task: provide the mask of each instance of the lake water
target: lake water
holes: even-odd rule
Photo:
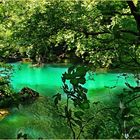
[[[59,118],[54,109],[52,100],[50,100],[53,95],[59,92],[61,93],[63,92],[62,87],[61,75],[69,68],[67,66],[57,65],[46,65],[43,67],[32,67],[28,64],[14,63],[14,71],[11,77],[11,85],[16,92],[20,91],[24,87],[29,87],[39,92],[41,96],[35,103],[27,106],[20,106],[20,109],[14,108],[10,110],[10,114],[7,117],[0,121],[0,138],[16,138],[17,133],[21,132],[28,134],[28,138],[37,138],[41,137],[49,139],[58,138],[70,138],[70,133],[64,124],[63,119]],[[101,100],[107,100],[111,101],[112,98],[119,93],[123,92],[123,88],[127,88],[125,84],[127,82],[133,86],[136,86],[136,83],[133,74],[113,73],[112,72],[108,73],[104,72],[105,73],[94,73],[90,76],[89,72],[86,76],[87,81],[85,85],[84,85],[88,90],[87,96],[91,102]]]
[[[68,67],[63,65],[47,65],[43,67],[31,67],[31,65],[27,64],[15,63],[17,64],[13,64],[14,68],[14,70],[13,74],[11,78],[11,84],[15,91],[19,91],[24,87],[29,87],[37,91],[42,95],[47,96],[52,96],[58,92],[62,93],[63,92],[62,87],[62,82],[61,77],[63,73],[67,71]],[[124,91],[122,90],[126,87],[125,83],[127,82],[133,86],[136,86],[136,83],[133,74],[125,74],[127,78],[126,79],[123,73],[117,73],[109,72],[111,73],[103,72],[101,73],[95,73],[91,74],[87,73],[86,78],[87,80],[85,85],[84,85],[88,90],[88,95],[89,99],[94,100],[98,97],[101,98],[108,97],[105,95],[112,93],[119,93]],[[109,87],[114,87],[111,91]]]

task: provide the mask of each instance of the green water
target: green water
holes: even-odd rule
[[[29,138],[37,138],[41,137],[46,138],[70,138],[70,133],[65,124],[62,118],[58,118],[57,112],[53,106],[52,95],[58,92],[63,92],[61,87],[62,87],[61,75],[67,70],[68,66],[56,65],[47,65],[43,67],[38,68],[32,67],[27,64],[23,64],[18,63],[14,64],[14,71],[11,78],[11,85],[15,91],[20,91],[24,87],[29,87],[39,92],[41,96],[39,99],[32,104],[27,106],[20,106],[19,109],[13,108],[8,116],[0,122],[0,138],[16,138],[17,133],[19,132],[27,133]],[[94,73],[92,76],[86,75],[87,82],[84,86],[88,89],[88,97],[92,103],[92,101],[103,100],[107,100],[111,101],[112,98],[117,94],[122,92],[124,87],[126,88],[125,84],[126,80],[132,85],[135,86],[136,84],[132,73],[127,75],[129,76],[125,79],[122,73]],[[115,86],[111,91],[108,87],[112,87]]]
[[[64,73],[67,69],[67,67],[60,67],[47,65],[43,67],[38,68],[34,67],[31,67],[31,66],[27,64],[23,64],[17,63],[18,64],[14,64],[14,70],[15,70],[12,76],[11,81],[13,87],[16,91],[20,91],[23,87],[27,86],[37,91],[43,95],[51,96],[57,92],[61,92],[62,91],[61,87],[62,83],[61,78],[62,73]]]
[[[68,67],[60,65],[47,65],[43,67],[35,68],[37,67],[31,67],[31,66],[27,64],[23,64],[17,63],[12,65],[14,65],[14,71],[11,80],[12,87],[13,87],[15,91],[20,91],[22,88],[27,86],[37,91],[42,95],[47,96],[52,96],[58,92],[63,92],[62,89],[62,83],[61,76],[66,70],[67,72]],[[136,84],[134,81],[133,74],[128,74],[127,78],[126,80],[124,76],[122,76],[122,73],[93,73],[93,75],[91,77],[88,73],[86,76],[87,81],[85,85],[84,85],[88,90],[88,95],[89,99],[94,100],[98,97],[100,98],[104,98],[107,97],[106,94],[115,93],[119,92],[119,93],[123,91],[123,88],[127,88],[126,87],[125,83],[127,79],[128,84],[129,82],[132,86],[136,86]],[[110,91],[111,90],[107,87],[114,87],[112,86],[117,86],[114,88]]]

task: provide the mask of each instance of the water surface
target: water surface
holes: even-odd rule
[[[55,110],[53,105],[52,96],[58,92],[63,93],[62,87],[62,83],[61,76],[68,68],[68,66],[56,65],[46,65],[43,67],[31,67],[31,65],[27,64],[16,63],[12,66],[14,66],[14,71],[11,77],[11,85],[17,93],[19,91],[24,87],[29,87],[39,92],[41,96],[39,99],[32,104],[27,106],[20,106],[19,109],[13,108],[8,116],[0,122],[0,138],[16,138],[17,133],[22,132],[27,133],[29,138],[37,138],[41,137],[49,139],[58,138],[71,138],[69,130],[65,125],[64,119],[58,117],[58,115]],[[106,100],[111,102],[111,100],[113,101],[114,96],[122,92],[124,88],[127,88],[125,84],[127,82],[133,86],[137,85],[136,84],[133,74],[129,74],[125,73],[128,77],[126,79],[123,73],[114,73],[93,73],[93,75],[87,74],[86,77],[87,81],[84,86],[88,89],[88,97],[91,102],[99,100]]]
[[[62,82],[61,77],[63,73],[67,71],[68,67],[69,66],[55,65],[46,65],[42,67],[31,67],[31,65],[27,64],[16,63],[15,65],[14,63],[14,71],[11,80],[12,87],[13,87],[15,91],[19,91],[24,87],[29,87],[37,91],[42,95],[47,96],[52,96],[58,92],[62,93],[63,92],[62,87]],[[101,98],[107,97],[107,94],[114,93],[118,93],[123,92],[123,88],[127,88],[125,83],[127,82],[133,86],[136,86],[136,81],[135,83],[134,75],[130,73],[125,73],[125,77],[123,73],[116,73],[112,72],[108,73],[107,72],[101,73],[95,73],[91,74],[87,73],[86,78],[87,80],[85,85],[84,85],[88,90],[88,97],[92,100],[99,96]],[[112,89],[111,91],[109,87],[113,88]]]

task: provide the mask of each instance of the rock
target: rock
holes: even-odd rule
[[[22,62],[31,62],[33,61],[29,58],[22,58]]]
[[[37,64],[33,64],[29,67],[43,67],[44,65],[44,63],[35,63]]]
[[[9,111],[5,109],[0,109],[0,119],[1,121],[4,117],[5,119],[5,115],[6,117],[9,113]]]
[[[18,93],[21,95],[25,95],[26,93],[27,96],[34,97],[39,97],[39,93],[35,91],[30,88],[26,87],[25,87]]]
[[[27,104],[31,103],[37,99],[38,96],[39,98],[39,93],[27,87],[23,88],[20,92],[13,94],[9,95],[5,95],[0,92],[0,108],[10,108],[15,107],[19,108],[20,103],[21,104],[25,105],[23,104]],[[0,116],[4,115],[3,114],[3,111],[1,111]]]

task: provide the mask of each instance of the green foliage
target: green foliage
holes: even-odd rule
[[[79,59],[86,63],[91,63],[96,67],[108,67],[115,68],[125,66],[127,65],[132,67],[137,66],[139,67],[140,61],[140,47],[139,43],[140,35],[139,23],[140,19],[139,10],[140,3],[136,0],[130,1],[133,9],[129,6],[128,1],[118,1],[114,0],[110,1],[104,0],[95,1],[93,0],[79,1],[75,0],[71,1],[53,0],[22,0],[18,1],[12,0],[5,0],[0,3],[0,61],[5,61],[9,58],[28,57],[35,61],[40,63],[45,62],[57,62],[62,60],[60,59]],[[88,70],[86,67],[70,67],[67,72],[62,75],[63,86],[63,90],[66,95],[67,101],[61,114],[67,121],[67,123],[72,132],[74,138],[102,138],[106,137],[110,138],[114,137],[115,138],[138,138],[139,131],[137,125],[139,125],[139,120],[135,116],[139,115],[139,106],[134,104],[138,102],[139,96],[139,86],[134,87],[127,83],[125,84],[129,90],[122,93],[118,98],[117,105],[109,106],[109,109],[103,109],[100,105],[99,109],[94,103],[93,115],[91,111],[91,104],[87,98],[87,89],[82,86],[86,83],[85,75]],[[9,87],[8,68],[0,71],[0,91],[6,98],[8,95],[8,103],[14,100],[17,104],[18,99],[11,96],[12,91]],[[58,106],[62,95],[59,93],[54,96],[55,105]],[[74,107],[71,107],[71,102],[73,103]],[[91,114],[90,117],[85,114]],[[127,123],[128,126],[124,125]]]
[[[89,70],[88,68],[83,66],[84,67],[79,66],[77,67],[71,66],[73,67],[69,67],[68,71],[63,74],[62,76],[63,86],[63,90],[66,95],[66,104],[64,107],[64,113],[61,113],[60,116],[64,117],[67,121],[67,123],[72,132],[73,136],[73,138],[78,138],[80,135],[83,124],[82,119],[83,114],[84,116],[84,110],[89,109],[89,100],[88,100],[86,95],[87,91],[88,90],[81,85],[84,85],[86,81],[85,76],[88,70]],[[61,98],[61,94],[59,93],[53,96],[55,105],[57,106],[59,100],[60,102]],[[78,109],[79,110],[75,111],[74,110],[71,106],[70,108],[71,101],[73,101],[74,107]],[[79,130],[78,134],[76,134],[75,129],[77,129]]]
[[[17,2],[13,0],[8,0],[0,4],[1,10],[1,20],[2,22],[0,26],[1,34],[0,33],[1,43],[0,41],[1,47],[5,51],[1,54],[6,58],[10,52],[18,52],[17,55],[21,55],[23,57],[29,57],[38,62],[53,62],[60,61],[67,58],[71,59],[76,58],[81,58],[83,62],[93,63],[97,67],[116,67],[122,65],[131,65],[135,66],[139,64],[139,50],[138,43],[139,39],[138,30],[134,16],[132,15],[129,7],[128,6],[127,2],[113,0],[112,2],[104,0],[100,1],[88,1],[90,0],[82,1],[59,1],[55,0],[51,1],[42,0],[33,2],[32,0],[27,1],[23,0]],[[139,8],[139,3],[136,2]]]
[[[27,88],[23,88],[20,92],[16,93],[15,93],[10,84],[10,80],[11,74],[13,71],[12,66],[4,63],[2,61],[0,64],[0,108],[4,108],[17,107],[21,104],[28,104],[34,101],[39,95],[39,94],[31,89]]]
[[[86,81],[85,76],[88,70],[88,68],[86,67],[78,67],[75,69],[74,67],[70,67],[68,70],[68,72],[66,72],[62,75],[63,87],[64,92],[66,93],[68,98],[72,100],[74,103],[75,108],[77,106],[78,106],[83,109],[88,109],[89,107],[89,101],[87,99],[86,92],[87,94],[87,89],[82,86]],[[70,82],[70,85],[67,84],[67,82]]]
[[[114,94],[115,99],[111,102],[107,100],[101,100],[98,102],[89,102],[86,96],[87,90],[82,86],[87,81],[85,81],[81,83],[79,79],[83,79],[89,69],[86,67],[76,67],[72,66],[62,76],[64,96],[63,100],[60,98],[63,94],[62,95],[59,93],[54,96],[54,100],[55,104],[56,105],[61,117],[65,118],[70,129],[72,134],[72,138],[77,139],[81,138],[82,139],[102,139],[106,138],[110,139],[111,138],[120,139],[135,138],[139,138],[139,125],[140,123],[138,118],[139,114],[140,91],[139,84],[139,74],[134,75],[137,86],[131,86],[127,81],[128,75],[124,73],[124,74],[119,75],[126,79],[126,88],[120,93],[115,96]],[[116,85],[112,86],[114,87],[108,87],[111,92]],[[61,101],[58,106],[58,101],[60,101],[61,99]],[[59,106],[63,104],[61,107],[61,110]],[[65,101],[66,103],[63,102]]]
[[[10,78],[12,70],[12,67],[9,65],[7,65],[1,62],[0,65],[0,106],[1,108],[6,107],[12,106],[11,105],[12,103],[15,104],[15,100],[16,100],[13,96],[14,93],[11,87],[10,86]]]
[[[78,118],[79,119],[83,119],[81,118],[84,114],[84,112],[82,111],[76,111],[75,113],[74,111],[74,116]]]
[[[61,95],[62,94],[58,93],[52,97],[55,98],[54,101],[55,105],[57,105],[60,100],[61,102]]]

